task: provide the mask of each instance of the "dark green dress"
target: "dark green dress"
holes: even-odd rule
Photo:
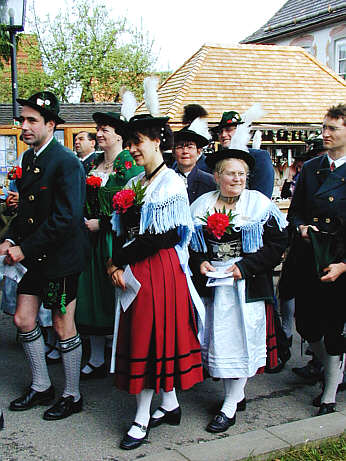
[[[110,217],[113,211],[112,200],[115,193],[123,188],[131,178],[138,175],[144,168],[136,166],[128,150],[124,150],[117,157],[113,165],[113,171],[109,176],[105,186],[95,187],[88,185],[88,179],[92,176],[100,177],[96,171],[96,167],[105,159],[102,152],[95,161],[95,165],[91,170],[87,178],[87,198],[85,215],[87,219],[98,218],[100,225],[100,230],[90,234],[92,244],[91,257],[87,269],[80,275],[77,297],[76,322],[78,330],[81,334],[98,335],[112,334],[114,327],[114,317],[115,291],[106,273],[106,262],[112,255],[112,235],[110,221]]]

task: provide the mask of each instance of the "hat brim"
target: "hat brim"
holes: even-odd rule
[[[50,117],[58,124],[63,124],[66,122],[54,112],[44,108],[36,104],[29,100],[18,98],[16,101],[22,106],[28,106],[34,109],[40,113],[42,115],[46,115]]]
[[[114,129],[117,133],[123,137],[124,137],[127,127],[128,123],[123,120],[119,119],[108,114],[108,113],[97,112],[92,114],[92,117],[94,121],[98,124],[106,124],[114,128]]]
[[[241,150],[235,149],[222,149],[210,154],[206,154],[205,161],[208,167],[214,170],[216,163],[222,160],[229,159],[233,158],[242,160],[246,162],[251,171],[255,166],[255,159],[252,155],[247,152]]]
[[[173,133],[175,134],[174,135],[174,144],[175,144],[180,141],[191,141],[196,143],[197,148],[201,148],[206,146],[208,145],[210,141],[206,138],[202,136],[191,130],[185,129]]]

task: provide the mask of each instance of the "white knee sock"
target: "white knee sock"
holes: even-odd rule
[[[91,364],[95,367],[98,367],[104,364],[105,358],[104,360],[104,356],[106,337],[104,336],[95,336],[90,336],[90,357],[88,361]],[[92,372],[92,368],[87,365],[82,369],[83,373],[88,374]]]
[[[323,394],[321,398],[321,403],[335,403],[336,397],[337,388],[339,383],[340,377],[340,372],[343,363],[339,355],[330,355],[328,354],[324,363],[325,366],[324,373],[325,384]]]
[[[60,348],[62,352],[62,360],[64,369],[65,377],[65,386],[63,394],[63,397],[73,396],[76,403],[80,398],[79,384],[80,372],[80,366],[82,354],[82,346],[80,337],[78,333],[73,337],[66,340],[60,341]]]
[[[162,400],[161,404],[160,406],[164,409],[168,411],[171,411],[175,409],[179,406],[179,403],[176,396],[176,392],[174,388],[173,389],[173,390],[168,392],[164,392],[161,388]],[[154,413],[153,415],[153,419],[162,417],[164,415],[161,411],[157,409]]]
[[[227,378],[223,379],[225,395],[225,398],[221,410],[228,418],[232,418],[236,411],[237,403],[244,399],[244,391],[247,380],[247,378],[241,378],[235,379]]]
[[[150,409],[153,393],[153,389],[143,389],[140,393],[136,395],[137,405],[137,410],[135,418],[135,422],[139,424],[147,427],[149,422],[150,416]],[[138,427],[132,425],[127,434],[135,438],[140,439],[145,437],[145,433]]]

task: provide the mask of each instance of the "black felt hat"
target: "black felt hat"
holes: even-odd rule
[[[184,128],[176,132],[174,132],[174,143],[175,145],[181,141],[191,141],[196,143],[197,148],[201,148],[209,144],[210,141],[205,137],[192,130],[189,129],[189,127],[184,127]]]
[[[127,130],[129,133],[150,127],[159,126],[164,127],[168,121],[170,117],[154,117],[149,114],[140,114],[132,117],[129,121],[127,125]]]
[[[246,162],[251,171],[255,166],[255,159],[252,155],[245,151],[236,149],[221,149],[217,151],[206,155],[205,161],[208,167],[214,170],[216,163],[222,160],[229,159],[233,158],[242,160]]]
[[[53,93],[49,91],[43,91],[35,94],[26,99],[17,98],[17,102],[22,106],[28,106],[36,110],[43,115],[50,117],[58,124],[63,124],[66,122],[59,116],[60,106],[59,101]]]
[[[100,125],[105,124],[113,127],[117,134],[123,137],[125,136],[126,130],[128,123],[124,120],[122,118],[121,114],[117,112],[97,112],[92,114],[92,117],[95,122]]]

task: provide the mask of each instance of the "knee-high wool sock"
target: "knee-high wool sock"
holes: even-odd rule
[[[37,325],[34,330],[26,333],[19,332],[19,339],[21,340],[25,354],[30,364],[32,375],[32,383],[31,388],[38,392],[46,391],[51,385],[45,358],[45,347],[42,333],[39,326]]]
[[[72,396],[74,397],[74,401],[78,401],[80,398],[79,384],[80,374],[80,368],[82,353],[82,348],[81,339],[78,333],[73,337],[66,340],[60,341],[60,348],[62,355],[62,360],[64,369],[65,377],[65,386],[63,394],[63,397]]]

